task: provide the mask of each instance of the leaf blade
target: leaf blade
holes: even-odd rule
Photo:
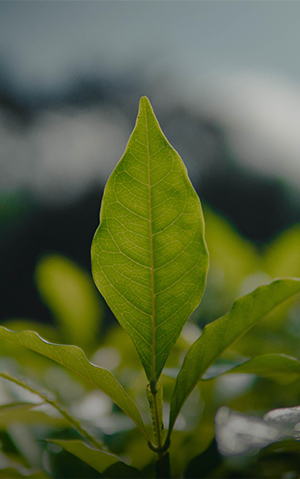
[[[244,334],[257,322],[285,300],[296,294],[300,291],[300,279],[273,280],[269,285],[258,287],[252,292],[238,299],[234,304],[231,310],[224,316],[209,324],[204,328],[203,333],[200,337],[191,347],[188,352],[178,375],[171,403],[169,436],[173,429],[176,419],[185,400],[204,373],[208,368],[220,355],[223,351]]]
[[[66,257],[56,254],[48,254],[39,259],[35,271],[35,282],[40,295],[43,301],[50,310],[54,314],[54,318],[58,325],[63,335],[63,342],[77,345],[85,350],[91,349],[95,346],[97,334],[103,314],[101,301],[91,277],[81,268],[77,264]]]
[[[8,340],[30,349],[51,359],[66,367],[92,384],[92,385],[106,393],[136,424],[140,429],[148,440],[149,440],[142,418],[135,404],[109,370],[96,366],[89,362],[83,351],[78,346],[64,345],[51,343],[43,339],[36,333],[32,331],[28,331],[14,332],[0,326],[0,339]]]
[[[113,454],[101,450],[95,449],[89,446],[80,440],[74,440],[52,439],[46,441],[51,443],[56,444],[77,457],[99,472],[102,473],[110,466],[121,460]]]
[[[269,377],[281,375],[292,375],[296,377],[300,374],[300,362],[298,359],[282,354],[267,354],[263,355],[257,356],[248,360],[243,363],[232,368],[227,371],[217,375],[213,377],[226,374],[256,374],[260,376]]]
[[[94,236],[92,247],[92,267],[95,283],[120,323],[131,337],[136,347],[149,380],[157,381],[166,360],[186,321],[201,299],[205,286],[208,263],[208,255],[203,235],[204,225],[200,201],[189,180],[186,169],[180,157],[167,141],[161,130],[148,99],[144,96],[141,100],[137,121],[123,156],[107,182],[102,202],[100,217],[100,224]]]
[[[271,378],[281,376],[289,381],[293,378],[297,378],[300,373],[300,361],[293,357],[282,354],[271,353],[257,356],[245,361],[240,364],[232,365],[230,368],[227,364],[225,369],[222,367],[218,368],[213,366],[206,371],[202,378],[205,381],[213,379],[226,374],[255,374],[259,376]]]

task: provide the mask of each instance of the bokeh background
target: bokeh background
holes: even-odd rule
[[[83,348],[91,362],[109,368],[138,405],[150,426],[145,390],[146,380],[130,338],[118,325],[93,284],[90,272],[90,245],[99,221],[99,210],[105,182],[122,155],[135,122],[140,96],[148,95],[165,135],[182,157],[204,208],[207,242],[210,253],[210,269],[204,299],[192,315],[169,358],[163,375],[165,428],[176,374],[190,345],[198,338],[204,325],[229,311],[236,298],[277,277],[300,277],[300,1],[114,1],[7,1],[0,2],[0,323],[13,330],[33,329],[51,342],[75,344]],[[214,375],[259,354],[280,353],[299,358],[300,302],[297,298],[286,303],[248,332],[208,370],[208,375],[191,394],[178,419],[171,444],[171,467],[186,478],[207,477],[217,468],[220,477],[297,479],[299,472],[300,443],[293,440],[275,450],[262,449],[282,437],[268,431],[262,415],[273,409],[294,407],[300,404],[299,373],[266,376],[228,374],[212,379]],[[154,477],[152,453],[131,422],[106,396],[39,355],[1,341],[0,368],[35,385],[37,390],[52,391],[57,400],[110,449],[144,472],[146,477]],[[31,410],[35,399],[15,389],[3,379],[0,384],[0,478],[17,477],[90,478],[103,477],[65,451],[50,448],[44,437],[74,438],[74,430],[51,414]],[[288,437],[299,438],[299,410]],[[16,474],[17,462],[29,469]],[[37,466],[43,475],[29,475]],[[7,475],[13,459],[15,470]]]
[[[204,205],[225,218],[238,235],[261,252],[279,234],[300,222],[300,95],[299,28],[300,2],[226,1],[1,1],[0,6],[0,260],[1,267],[0,320],[25,318],[50,323],[53,318],[36,290],[34,271],[39,260],[44,254],[61,253],[90,271],[90,246],[98,221],[99,207],[105,182],[121,156],[135,121],[140,96],[148,95],[165,134],[184,159],[191,179]]]

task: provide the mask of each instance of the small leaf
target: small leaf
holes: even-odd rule
[[[73,262],[64,256],[54,255],[47,255],[42,258],[37,265],[35,273],[35,278],[38,290],[42,298],[54,315],[54,319],[58,322],[65,339],[70,344],[75,344],[83,348],[91,347],[95,344],[96,336],[99,329],[99,324],[102,314],[102,310],[99,296],[91,278],[86,272]]]
[[[23,346],[47,357],[55,361],[69,369],[105,393],[133,420],[149,441],[149,438],[146,432],[145,427],[140,414],[135,404],[109,370],[96,366],[89,362],[84,353],[80,348],[76,346],[53,344],[42,339],[37,333],[30,331],[14,332],[0,326],[0,339],[8,340]]]
[[[198,340],[192,345],[187,354],[176,381],[175,388],[171,402],[169,435],[170,435],[177,417],[184,402],[204,373],[221,354],[224,350],[230,346],[260,320],[277,306],[300,291],[300,279],[275,280],[268,285],[259,287],[252,292],[238,299],[234,304],[230,312],[205,327],[202,334]]]
[[[205,286],[208,263],[208,255],[203,234],[204,224],[200,201],[189,180],[186,169],[179,155],[168,142],[161,130],[148,99],[141,98],[137,122],[124,154],[107,182],[103,197],[100,218],[100,225],[95,234],[92,246],[92,269],[95,282],[117,319],[130,335],[137,349],[149,381],[157,381],[169,354],[189,316],[200,302]]]
[[[61,447],[77,457],[102,474],[109,466],[121,460],[113,454],[93,448],[89,446],[83,442],[79,440],[64,440],[52,439],[48,441]]]
[[[159,443],[156,424],[158,419],[160,435],[161,441],[164,435],[163,412],[163,390],[162,385],[159,381],[156,385],[157,392],[155,396],[157,407],[157,414],[155,406],[153,394],[151,392],[150,385],[147,385],[146,391],[149,404],[152,421],[152,428],[156,446],[159,446]]]
[[[224,374],[241,374],[246,373],[251,374],[255,374],[266,377],[276,377],[282,375],[286,380],[297,379],[300,374],[300,362],[295,358],[280,354],[268,354],[255,357],[224,372],[211,376],[208,380]]]

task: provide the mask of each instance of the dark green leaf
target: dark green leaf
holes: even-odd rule
[[[48,441],[55,444],[56,444],[77,457],[87,464],[92,467],[99,472],[102,473],[110,466],[120,460],[117,456],[101,450],[95,449],[91,447],[79,440],[64,440],[52,439]]]
[[[238,299],[234,304],[230,312],[205,327],[201,336],[191,347],[187,354],[177,379],[174,392],[171,403],[170,420],[170,425],[169,434],[171,432],[181,408],[184,402],[204,373],[221,354],[227,348],[231,345],[251,328],[256,323],[265,316],[277,306],[300,291],[300,279],[284,279],[274,281],[268,285],[259,287],[252,292]]]
[[[217,446],[216,440],[214,438],[210,446],[206,450],[190,461],[190,462],[184,474],[184,478],[186,479],[190,478],[193,479],[196,477],[200,479],[209,477],[209,474],[221,465],[222,461],[222,457],[219,452]]]
[[[258,356],[249,360],[226,371],[215,375],[209,378],[217,377],[221,374],[243,374],[241,373],[255,374],[266,377],[277,377],[281,375],[288,380],[295,379],[300,376],[300,362],[295,358],[280,354],[268,354],[266,355]]]
[[[123,462],[117,462],[104,471],[103,476],[108,479],[137,479],[142,478],[144,477],[142,473],[137,469],[130,466],[129,466]]]

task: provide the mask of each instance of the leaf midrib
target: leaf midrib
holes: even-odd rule
[[[151,382],[156,382],[156,367],[155,348],[156,336],[155,313],[155,296],[154,263],[154,251],[153,244],[152,211],[151,191],[150,168],[150,161],[149,140],[148,129],[147,110],[145,107],[145,117],[146,137],[147,149],[148,171],[148,183],[149,205],[149,222],[150,244],[150,250],[151,272],[151,295],[152,313],[151,317],[152,333],[151,356]]]

